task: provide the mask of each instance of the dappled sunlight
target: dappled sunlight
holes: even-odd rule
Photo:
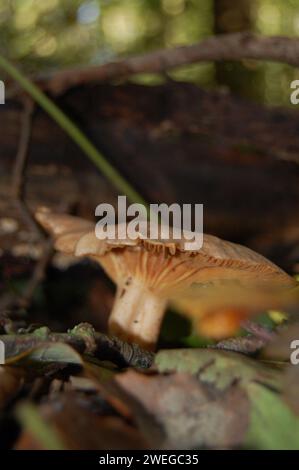
[[[153,2],[149,0],[75,0],[71,2],[66,0],[0,0],[0,38],[3,52],[9,57],[20,62],[21,66],[30,73],[41,73],[73,65],[98,64],[123,56],[129,56],[161,48],[167,48],[191,44],[215,33],[213,0],[161,0]],[[282,64],[262,63],[251,61],[243,61],[241,67],[225,65],[225,78],[217,72],[213,63],[196,64],[168,72],[172,79],[192,82],[207,87],[213,86],[217,83],[226,86],[251,99],[271,104],[289,105],[288,83],[299,76],[293,68]],[[253,0],[250,4],[249,20],[242,19],[242,8],[236,9],[234,3],[218,21],[226,32],[233,32],[246,27],[246,21],[250,21],[250,30],[266,35],[298,35],[299,31],[298,0]],[[161,83],[161,77],[147,74],[132,78],[137,82],[147,84]]]

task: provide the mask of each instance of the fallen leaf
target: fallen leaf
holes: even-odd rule
[[[250,383],[247,387],[247,392],[250,399],[251,405],[250,423],[247,436],[243,444],[248,448],[266,450],[299,450],[299,419],[290,409],[280,395],[270,390],[255,383]]]
[[[6,366],[0,366],[0,409],[3,409],[7,404],[9,402],[14,399],[23,386],[24,380],[23,374],[21,370],[16,370],[10,367]]]
[[[277,368],[232,352],[212,350],[196,350],[182,350],[162,351],[157,354],[155,361],[160,372],[175,371],[186,371],[192,374],[200,383],[213,385],[218,390],[226,391],[232,384],[237,383],[244,392],[248,400],[249,418],[249,424],[247,432],[242,444],[242,448],[267,449],[299,449],[299,420],[294,411],[298,411],[298,405],[295,410],[291,405],[290,400],[298,400],[298,376],[295,385],[293,382],[292,395],[286,396],[286,388],[288,383],[286,379],[286,368]]]
[[[16,367],[21,367],[29,377],[39,376],[48,373],[53,373],[70,366],[73,368],[80,369],[83,367],[83,361],[79,353],[68,344],[56,342],[39,342],[35,344],[27,341],[26,338],[24,344],[18,336],[17,340],[5,335],[1,337],[5,345],[5,364]]]
[[[66,448],[72,450],[113,450],[144,449],[149,447],[136,428],[129,424],[121,417],[116,414],[100,415],[99,412],[92,412],[92,408],[87,408],[87,402],[74,393],[62,393],[53,400],[45,404],[40,407],[40,413],[49,426],[54,429]]]
[[[237,385],[230,385],[226,390],[221,392],[211,385],[204,385],[189,374],[179,373],[164,375],[146,375],[133,371],[129,371],[115,376],[115,382],[121,395],[131,405],[135,418],[146,438],[153,447],[177,449],[206,448],[228,448],[240,445],[245,435],[248,425],[248,416],[249,410],[246,395]]]
[[[193,349],[163,350],[157,353],[155,360],[155,364],[160,372],[169,372],[173,371],[182,372],[187,372],[197,376],[202,382],[216,386],[219,389],[225,389],[236,381],[242,385],[254,380],[276,389],[281,390],[281,377],[277,370],[266,366],[259,361],[255,361],[240,354],[228,351],[221,351],[206,348],[208,349]]]

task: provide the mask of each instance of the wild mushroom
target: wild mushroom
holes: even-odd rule
[[[98,262],[117,286],[116,298],[109,322],[110,331],[123,339],[137,343],[146,348],[151,349],[155,347],[168,299],[173,292],[185,289],[194,283],[202,285],[216,285],[225,280],[233,280],[245,284],[253,283],[268,284],[290,287],[295,285],[295,281],[278,267],[260,255],[245,247],[225,241],[210,235],[204,235],[203,247],[197,251],[185,251],[185,240],[155,240],[145,239],[140,236],[135,240],[100,240],[96,237],[93,223],[68,215],[56,214],[40,209],[36,214],[37,219],[44,228],[54,236],[57,250],[77,256],[87,256]]]
[[[254,284],[240,285],[234,282],[217,286],[217,289],[208,286],[203,289],[196,284],[181,293],[173,295],[170,301],[177,311],[183,313],[191,319],[195,330],[201,335],[212,339],[219,340],[233,336],[245,320],[270,310],[292,313],[295,307],[298,303],[298,289],[277,289],[277,284],[271,283],[263,286]]]

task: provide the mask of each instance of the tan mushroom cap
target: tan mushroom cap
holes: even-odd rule
[[[119,301],[132,283],[140,290],[146,290],[151,297],[160,297],[167,299],[170,294],[181,289],[185,289],[194,283],[202,285],[215,285],[234,280],[240,284],[273,284],[285,287],[291,287],[296,285],[296,281],[270,261],[246,247],[225,241],[210,235],[204,235],[202,249],[195,251],[186,251],[185,246],[185,240],[175,240],[171,238],[167,240],[158,240],[144,239],[141,233],[137,236],[136,240],[127,239],[123,240],[99,240],[95,234],[95,225],[91,222],[72,216],[52,213],[46,210],[39,210],[36,214],[37,219],[45,229],[54,236],[56,249],[66,253],[72,253],[78,257],[87,256],[99,262],[109,276],[119,287],[118,297]],[[143,310],[143,304],[147,300],[149,304],[153,302],[146,296],[137,302],[135,298],[127,301],[136,307]],[[133,314],[130,314],[131,329],[136,330],[141,327]],[[140,343],[138,335],[132,334],[133,339]],[[126,329],[126,323],[124,319],[120,329]],[[162,307],[165,311],[165,300]],[[160,327],[161,318],[157,327]],[[120,333],[116,327],[115,332]]]
[[[184,249],[185,240],[154,240],[141,238],[142,234],[135,240],[128,239],[122,240],[99,240],[95,234],[95,224],[80,218],[62,214],[55,214],[43,209],[36,212],[36,217],[43,227],[55,237],[55,248],[60,251],[73,254],[78,257],[85,256],[98,260],[113,280],[117,283],[131,274],[140,278],[147,282],[148,286],[161,291],[176,287],[193,283],[213,284],[226,279],[235,279],[241,282],[274,282],[283,286],[289,286],[296,285],[296,281],[268,259],[244,246],[225,241],[211,235],[203,235],[203,247],[197,251],[188,251]]]
[[[244,320],[271,310],[292,313],[298,304],[298,288],[284,289],[278,289],[276,285],[266,285],[264,289],[259,286],[243,286],[235,283],[219,285],[216,290],[212,287],[206,286],[205,290],[196,284],[187,289],[183,293],[175,294],[169,300],[176,310],[183,313],[191,319],[195,330],[201,335],[215,339],[220,339],[231,336],[239,329],[240,325]]]

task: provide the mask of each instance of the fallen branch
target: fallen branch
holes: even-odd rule
[[[250,33],[234,33],[211,37],[193,45],[160,50],[147,54],[107,63],[102,65],[79,69],[69,69],[56,73],[51,76],[43,77],[38,81],[43,88],[55,94],[59,94],[72,87],[86,83],[104,81],[128,77],[135,74],[144,73],[160,73],[189,64],[210,61],[223,61],[227,60],[236,61],[247,59],[262,60],[286,63],[295,66],[299,66],[299,39],[278,36],[266,37],[257,36]]]
[[[250,321],[247,320],[242,323],[242,327],[249,333],[253,335],[258,339],[263,340],[261,341],[267,342],[271,341],[276,338],[277,334],[266,327],[265,327],[257,323]]]
[[[247,355],[254,355],[266,345],[267,341],[263,340],[252,335],[250,336],[232,338],[221,341],[216,344],[208,347],[214,349],[218,349],[232,351],[240,353]]]
[[[242,323],[242,328],[250,335],[245,336],[230,338],[221,341],[214,345],[210,346],[211,348],[218,349],[233,351],[248,355],[252,355],[258,352],[270,342],[274,340],[277,336],[276,332],[269,329],[260,324],[247,320]]]
[[[0,339],[5,345],[6,360],[17,357],[27,351],[36,349],[48,343],[62,343],[67,344],[80,353],[90,355],[102,361],[110,361],[120,367],[125,367],[130,366],[135,367],[146,368],[150,367],[153,361],[153,354],[147,351],[141,349],[138,345],[124,342],[117,338],[96,332],[90,324],[86,323],[81,323],[67,333],[53,333],[46,327],[39,328],[31,333],[0,335]]]

